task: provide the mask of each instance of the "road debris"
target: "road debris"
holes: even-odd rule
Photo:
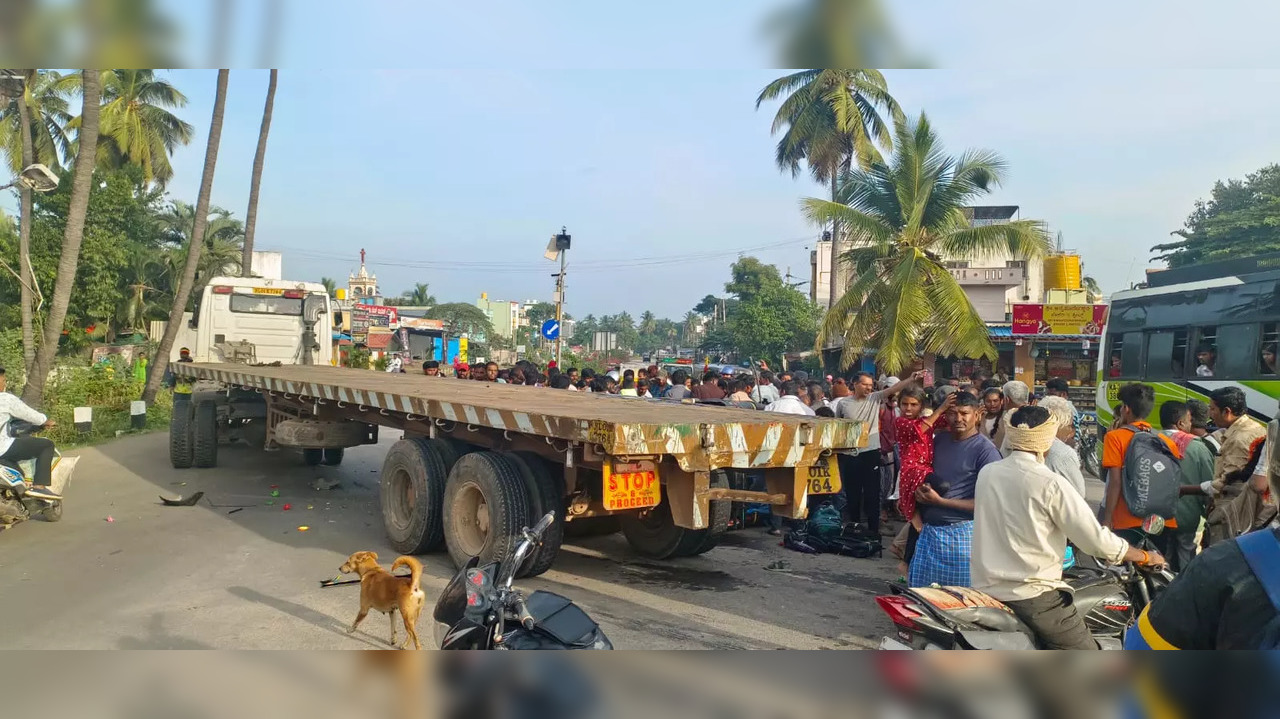
[[[283,505],[282,510],[285,511],[289,511],[292,509],[292,505],[287,503]]]
[[[199,502],[204,495],[204,491],[198,491],[193,494],[185,498],[180,495],[175,499],[168,498],[161,495],[160,498],[164,506],[193,506]]]
[[[311,485],[314,490],[321,491],[325,491],[337,488],[341,483],[337,480],[321,477],[314,479]]]
[[[238,507],[227,512],[227,514],[233,514],[238,512],[243,511],[244,507]]]
[[[311,528],[308,526],[304,525],[297,528],[299,532],[305,532],[309,530]]]
[[[115,521],[113,517],[109,515],[105,519],[105,521],[109,523],[113,523]]]

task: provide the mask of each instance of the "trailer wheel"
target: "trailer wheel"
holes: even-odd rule
[[[195,403],[194,412],[193,432],[194,438],[193,445],[194,465],[199,468],[212,468],[217,466],[218,446],[218,427],[217,404],[210,400],[202,400]]]
[[[192,414],[190,401],[179,401],[174,404],[169,430],[169,452],[171,464],[175,469],[185,469],[192,467],[193,459]]]
[[[302,451],[303,462],[308,466],[316,466],[320,465],[324,458],[324,450],[320,448],[304,448]]]
[[[512,452],[504,454],[519,470],[527,489],[530,502],[529,520],[535,524],[549,511],[555,511],[555,520],[543,535],[543,542],[523,568],[517,573],[517,577],[523,578],[541,575],[551,567],[557,556],[563,540],[565,524],[565,493],[563,476],[558,474],[537,454],[526,452]]]
[[[685,530],[685,538],[672,556],[677,557],[694,556],[706,553],[717,546],[720,540],[728,529],[732,513],[732,500],[710,500],[709,505],[709,527],[703,530]],[[711,473],[710,480],[710,488],[730,489],[728,473],[722,470]]]
[[[481,565],[509,560],[522,527],[530,526],[529,495],[519,469],[506,456],[486,451],[467,454],[460,458],[449,475],[444,497],[446,546],[456,566],[461,567],[473,557],[479,557]]]
[[[416,441],[403,439],[396,442],[387,453],[380,475],[380,500],[385,529],[392,547],[403,554],[413,555],[438,550],[443,540],[443,518],[442,505],[447,474],[441,456],[430,447]]]
[[[331,466],[335,466],[340,465],[344,458],[345,448],[329,448],[323,450],[323,454],[322,461],[324,465]]]
[[[704,553],[715,547],[727,527],[731,511],[731,502],[718,500],[711,502],[709,527],[701,530],[689,529],[675,525],[671,514],[668,494],[664,493],[660,504],[642,516],[637,514],[626,514],[621,516],[622,531],[631,546],[640,554],[655,559],[664,559],[691,556]],[[719,471],[711,476],[711,487],[728,487],[728,476]]]

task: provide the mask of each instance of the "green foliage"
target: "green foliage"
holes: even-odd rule
[[[63,166],[63,158],[68,158],[72,140],[66,128],[71,119],[69,98],[78,92],[79,76],[75,74],[65,76],[53,70],[40,70],[24,87],[31,125],[35,161],[45,165],[56,171]],[[0,149],[5,153],[7,166],[11,174],[17,174],[21,168],[21,134],[17,98],[13,96],[0,105]]]
[[[464,333],[468,334],[469,339],[484,343],[494,331],[491,323],[484,311],[474,305],[466,303],[444,303],[432,307],[426,314],[427,318],[442,320],[445,324],[446,330],[451,337],[457,337]]]
[[[368,369],[370,366],[371,353],[367,348],[356,346],[352,346],[343,358],[342,365],[349,368]]]
[[[390,359],[388,356],[384,355],[378,357],[373,360],[372,368],[376,371],[385,372],[390,363]]]
[[[1197,201],[1183,228],[1172,232],[1181,240],[1154,246],[1151,251],[1160,253],[1152,259],[1166,261],[1170,267],[1183,267],[1199,263],[1256,255],[1280,251],[1280,164],[1271,164],[1247,175],[1243,181],[1234,179],[1215,182],[1209,202]]]
[[[1051,248],[1044,224],[1030,219],[971,228],[963,209],[1002,181],[1006,169],[1003,160],[989,151],[967,151],[957,158],[948,156],[923,113],[917,121],[898,127],[895,154],[890,160],[873,163],[872,168],[845,173],[839,192],[842,203],[810,198],[803,203],[808,219],[819,225],[834,219],[862,241],[841,258],[853,267],[854,281],[827,314],[818,337],[821,343],[843,338],[842,366],[849,367],[865,348],[872,348],[883,371],[898,373],[922,351],[943,356],[996,358],[988,329],[942,261],[944,257],[951,260],[979,260],[994,253],[1035,260]]]
[[[428,284],[424,283],[416,283],[414,288],[403,293],[400,296],[386,299],[385,303],[389,306],[420,307],[429,307],[435,305],[437,302],[436,298],[430,293]]]
[[[130,403],[140,395],[143,383],[135,380],[129,364],[119,357],[112,357],[108,361],[91,367],[75,366],[59,366],[51,376],[43,404],[47,413],[58,425],[44,434],[62,448],[112,439],[119,433],[131,431]],[[172,393],[167,391],[158,395],[155,401],[148,406],[147,429],[156,430],[167,428],[172,411]],[[80,406],[93,407],[93,430],[89,436],[81,435],[74,427],[74,408]]]
[[[22,344],[21,330],[13,325],[7,325],[13,329],[0,330],[0,366],[6,370],[7,391],[20,396],[22,388],[25,383],[25,371]]]

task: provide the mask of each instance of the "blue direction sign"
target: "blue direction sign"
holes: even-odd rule
[[[543,338],[550,341],[554,341],[559,338],[561,330],[560,322],[554,319],[547,319],[541,326],[540,333]]]

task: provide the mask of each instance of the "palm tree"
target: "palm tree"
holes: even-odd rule
[[[1091,303],[1095,303],[1102,299],[1103,293],[1096,279],[1090,276],[1083,276],[1082,281],[1083,287],[1086,291],[1087,301]]]
[[[878,364],[889,373],[900,372],[919,352],[965,357],[997,356],[984,323],[944,264],[942,259],[963,260],[1001,254],[1028,259],[1040,258],[1052,248],[1043,222],[1025,219],[997,225],[971,227],[962,208],[1003,181],[1005,161],[990,151],[968,150],[958,158],[947,155],[924,114],[917,121],[897,127],[896,152],[890,160],[873,163],[871,169],[847,172],[839,192],[847,204],[811,198],[804,201],[805,214],[816,224],[837,220],[865,239],[867,244],[845,252],[842,258],[856,269],[855,280],[826,316],[818,336],[818,346],[835,337],[844,337],[842,365],[847,368],[866,347],[875,350]]]
[[[653,312],[649,311],[642,312],[639,325],[636,329],[642,334],[648,335],[655,333],[657,319]]]
[[[253,164],[249,200],[245,223],[245,237],[241,265],[247,275],[251,273],[259,191],[273,109],[274,100],[277,84],[278,69],[270,69],[269,81],[257,147]]]
[[[102,94],[101,125],[102,141],[99,145],[97,160],[100,166],[112,168],[128,164],[136,165],[142,169],[144,182],[164,185],[174,175],[169,157],[178,146],[188,144],[194,135],[194,127],[169,112],[167,108],[182,108],[188,103],[186,96],[165,80],[157,79],[154,69],[114,69],[101,72]],[[78,126],[79,118],[71,120],[70,127]]]
[[[429,291],[429,285],[425,283],[416,283],[413,289],[405,293],[402,297],[406,303],[406,306],[417,307],[427,307],[434,306],[437,302],[436,298]]]
[[[324,287],[328,296],[333,297],[336,291],[336,282],[332,278],[326,277],[321,277],[320,282]]]
[[[59,257],[57,277],[47,320],[44,326],[43,337],[22,395],[23,401],[30,405],[39,405],[42,400],[47,377],[53,364],[75,281],[84,231],[97,146],[100,99],[100,89],[96,70],[83,69],[81,123],[77,155],[61,252]]]
[[[212,277],[242,274],[242,250],[244,239],[244,226],[239,220],[234,218],[229,211],[219,207],[211,207],[206,216],[205,238],[198,262],[196,280],[193,291],[199,291]],[[171,295],[176,293],[190,246],[189,240],[195,227],[195,208],[191,204],[175,200],[159,215],[161,239],[169,246],[165,256],[166,273],[170,279],[168,290]]]
[[[62,168],[62,160],[71,156],[73,142],[67,130],[72,118],[69,98],[80,90],[79,75],[64,75],[51,70],[27,71],[23,92],[7,101],[0,109],[0,146],[6,154],[10,171],[14,175],[34,161],[56,170]],[[25,110],[29,115],[28,126],[31,130],[33,146],[33,159],[25,162],[22,150],[21,116],[24,110],[19,102],[19,96],[25,103]]]
[[[802,162],[807,164],[815,181],[831,184],[832,202],[837,201],[837,186],[839,175],[850,168],[853,160],[864,170],[880,159],[877,142],[887,151],[892,149],[892,134],[889,126],[881,116],[879,108],[885,108],[896,125],[904,121],[904,114],[895,99],[889,94],[885,79],[879,71],[871,69],[806,69],[775,80],[762,90],[756,101],[757,110],[764,102],[786,96],[775,115],[772,127],[774,135],[786,127],[777,145],[775,160],[780,169],[790,171],[793,177],[799,174]],[[832,219],[830,302],[833,306],[839,294],[836,272],[840,243],[838,220]]]
[[[691,343],[690,340],[697,336],[702,326],[703,316],[691,310],[685,314],[682,326],[682,332],[681,343],[687,345]]]
[[[142,400],[149,403],[153,401],[168,364],[170,355],[194,284],[207,225],[211,190],[216,164],[225,110],[226,94],[229,70],[223,69],[218,71],[215,98],[201,182],[196,203],[193,228],[188,245],[188,252],[182,277],[178,283],[165,332],[159,344],[151,373],[144,389]]]

